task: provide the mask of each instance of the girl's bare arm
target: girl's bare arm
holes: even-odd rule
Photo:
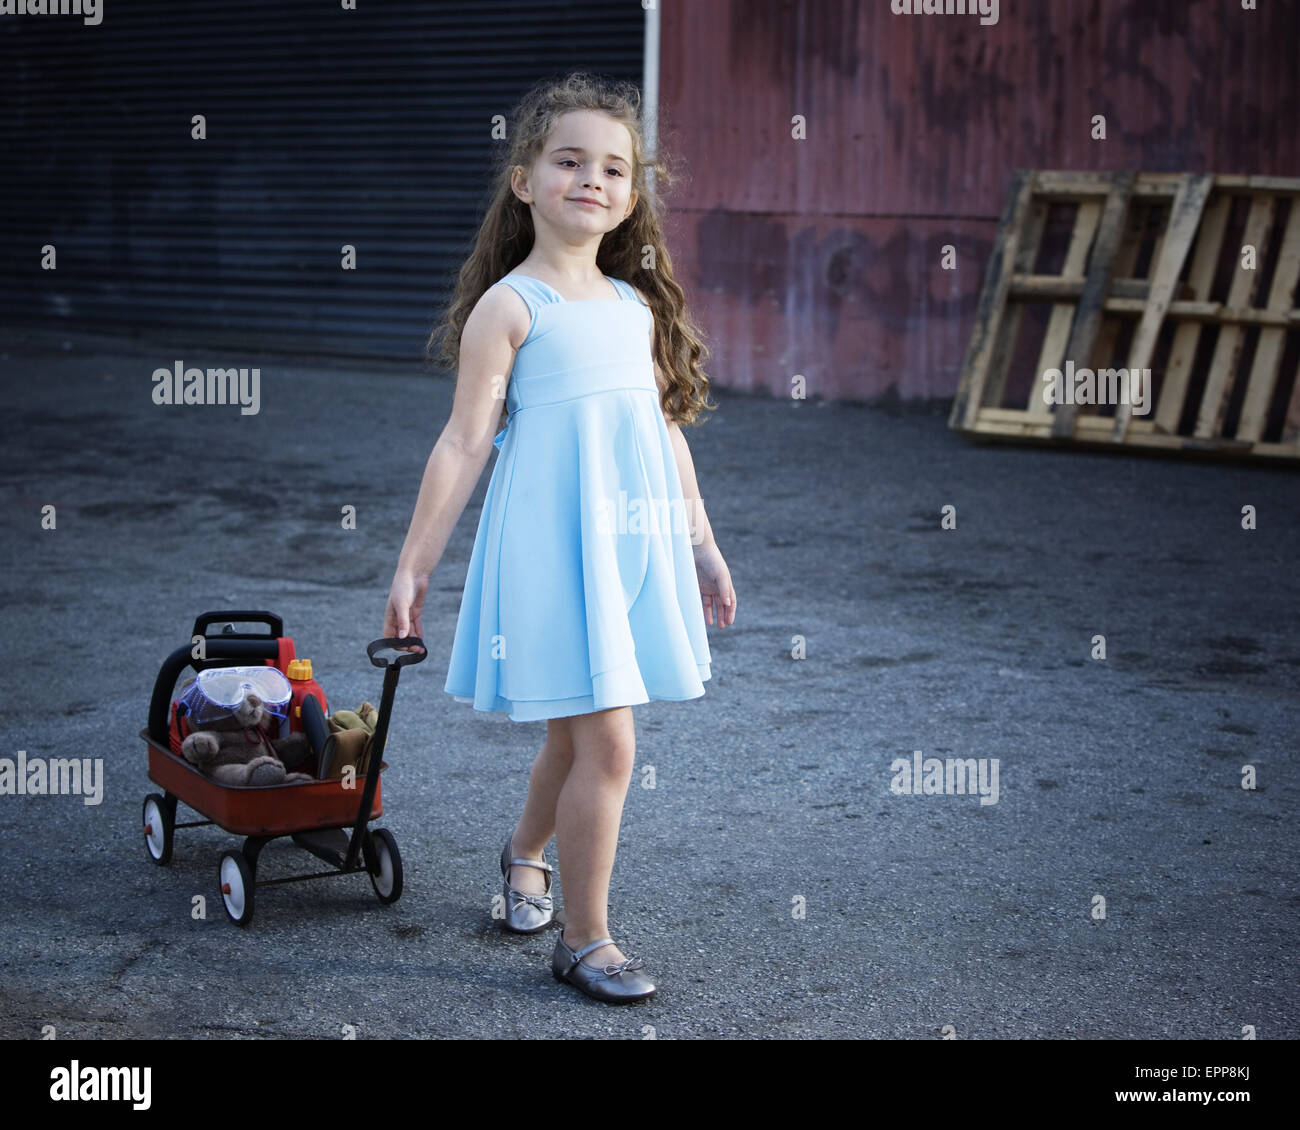
[[[716,548],[711,528],[701,500],[692,458],[684,435],[679,425],[664,415],[665,422],[672,444],[688,521],[690,526],[692,546],[697,554],[702,550]],[[653,314],[650,319],[650,353],[654,367],[655,378],[661,394],[667,387],[667,383],[654,358],[655,334],[656,330]],[[639,289],[634,288],[643,301],[650,305],[644,294]]]
[[[692,545],[695,552],[717,546],[701,499],[692,457],[684,434],[677,423],[665,420],[672,444],[688,520],[690,524]]]
[[[738,608],[738,601],[728,568],[717,545],[701,500],[692,460],[686,440],[679,426],[670,422],[667,426],[672,442],[690,528],[694,563],[699,582],[706,624],[725,628],[734,622]]]
[[[492,451],[494,432],[517,346],[527,334],[530,318],[522,301],[506,287],[488,289],[465,322],[460,345],[458,373],[451,414],[427,460],[408,533],[399,556],[385,614],[384,637],[422,635],[421,615],[430,574],[436,567]]]
[[[460,345],[460,360],[452,411],[428,458],[408,534],[399,557],[398,570],[421,578],[434,570],[492,451],[494,432],[515,352],[511,339],[518,300],[494,288],[484,294],[466,321]]]

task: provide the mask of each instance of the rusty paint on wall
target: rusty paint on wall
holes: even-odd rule
[[[669,236],[678,273],[714,351],[707,366],[716,386],[788,396],[793,374],[805,374],[810,396],[869,400],[894,388],[904,398],[952,396],[1008,181],[1013,167],[1300,174],[1300,7],[1266,4],[1252,13],[1216,0],[1001,0],[998,24],[980,27],[978,16],[894,16],[887,0],[662,0],[661,137],[689,174],[670,194]],[[1108,140],[1091,139],[1094,114],[1106,115]],[[957,270],[940,270],[943,245],[956,248]],[[806,120],[807,140],[790,137],[795,114]]]

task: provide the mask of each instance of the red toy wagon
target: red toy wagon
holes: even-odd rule
[[[196,670],[263,663],[285,672],[296,657],[292,639],[284,635],[281,617],[264,611],[212,611],[198,616],[189,643],[176,649],[165,660],[154,683],[147,728],[139,732],[147,744],[149,778],[165,791],[147,795],[143,807],[144,842],[152,861],[165,866],[171,859],[174,829],[214,824],[245,839],[241,852],[225,852],[220,861],[220,889],[225,910],[235,923],[246,926],[253,916],[255,887],[367,871],[380,902],[394,903],[402,892],[402,866],[395,839],[386,829],[369,829],[368,822],[382,815],[380,770],[400,667],[423,660],[426,652],[405,652],[392,662],[376,656],[378,651],[424,645],[418,637],[374,640],[366,649],[371,664],[385,669],[382,697],[364,774],[347,787],[339,779],[257,786],[224,785],[198,771],[181,753],[181,744],[188,731],[187,721],[172,696],[179,677],[188,666]],[[260,849],[273,839],[287,836],[332,869],[274,879],[255,880]],[[305,711],[290,713],[291,728],[305,731],[314,748],[318,739],[310,725],[304,726]],[[179,800],[207,819],[176,824],[176,808]],[[267,633],[235,632],[235,623],[267,625]],[[222,621],[225,629],[212,635],[207,630]]]

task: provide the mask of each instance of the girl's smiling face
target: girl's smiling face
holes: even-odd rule
[[[632,189],[632,143],[626,126],[597,111],[579,110],[561,116],[527,177],[516,169],[514,185],[517,194],[534,208],[534,218],[556,229],[577,234],[601,235],[616,228],[631,213],[637,198]]]

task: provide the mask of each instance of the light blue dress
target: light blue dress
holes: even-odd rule
[[[531,328],[516,354],[507,388],[507,425],[493,440],[498,452],[483,505],[465,583],[444,690],[481,711],[506,711],[514,722],[564,717],[659,699],[686,700],[703,696],[711,659],[680,480],[657,389],[649,340],[652,312],[627,283],[606,276],[620,297],[569,302],[542,281],[513,273],[498,282],[517,291],[531,311]]]

